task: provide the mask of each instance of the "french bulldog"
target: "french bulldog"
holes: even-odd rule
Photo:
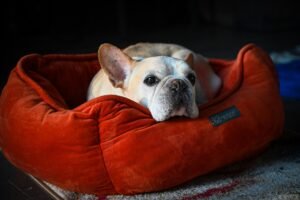
[[[177,44],[153,43],[139,43],[130,46],[122,50],[111,44],[106,43],[99,46],[98,57],[101,69],[94,77],[91,82],[88,90],[87,99],[90,100],[97,97],[110,94],[122,96],[130,99],[148,108],[156,121],[163,121],[175,116],[184,116],[192,118],[196,118],[199,114],[198,105],[202,104],[212,99],[217,93],[221,85],[221,80],[213,70],[205,57]]]

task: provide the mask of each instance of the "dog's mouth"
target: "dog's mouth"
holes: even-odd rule
[[[182,107],[175,109],[171,112],[169,116],[171,117],[180,116],[187,116],[188,118],[187,110],[186,112],[186,107],[182,106]]]
[[[171,104],[169,116],[171,117],[178,116],[183,116],[190,117],[191,113],[191,105],[193,104],[191,95],[187,92],[184,92],[184,93],[174,96],[173,94],[172,97],[169,99],[173,101],[172,102]]]
[[[174,101],[174,100],[175,99],[168,95],[163,95],[153,104],[151,104],[150,109],[152,116],[158,121],[163,121],[176,116],[183,116],[191,118],[194,118],[198,116],[198,109],[195,103],[192,99],[193,98],[182,99],[178,101]]]
[[[195,98],[192,87],[188,84],[183,81],[179,80],[174,81],[170,80],[156,91],[154,97],[151,102],[150,109],[152,116],[158,121],[163,121],[169,118],[177,116],[183,116],[191,118],[194,118],[198,116],[198,109],[196,105]]]

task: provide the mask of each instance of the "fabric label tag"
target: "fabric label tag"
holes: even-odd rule
[[[218,126],[227,122],[233,119],[240,117],[240,112],[237,108],[236,106],[232,106],[218,113],[214,114],[209,117],[209,119],[211,122],[213,126]]]

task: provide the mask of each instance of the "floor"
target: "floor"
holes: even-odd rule
[[[97,33],[87,35],[83,37],[66,38],[68,37],[55,38],[44,36],[32,38],[28,37],[21,40],[11,51],[12,55],[7,58],[5,63],[6,67],[1,69],[1,89],[6,81],[10,70],[21,56],[30,53],[83,53],[96,52],[99,44],[103,42],[110,42],[124,48],[128,44],[140,41],[161,42],[172,42],[184,45],[208,57],[222,58],[229,59],[234,58],[239,49],[246,43],[255,43],[260,46],[268,52],[275,51],[281,51],[292,48],[300,44],[300,31],[287,32],[283,31],[274,33],[270,32],[257,32],[235,31],[230,29],[217,27],[204,27],[200,30],[196,30],[177,27],[172,30],[163,30],[150,32],[141,34],[133,33],[119,36],[113,35],[99,38]],[[14,167],[0,154],[0,190],[1,199],[14,200],[21,200],[26,199],[30,200],[41,199],[52,199],[48,195],[43,192],[28,176]],[[285,99],[286,119],[285,129],[290,130],[292,136],[296,141],[300,141],[300,128],[298,125],[298,119],[300,119],[300,100]]]

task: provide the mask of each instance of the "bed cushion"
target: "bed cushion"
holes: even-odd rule
[[[147,109],[128,99],[119,96],[109,95],[86,101],[87,88],[93,76],[100,68],[96,54],[68,55],[42,55],[34,54],[23,57],[12,71],[0,99],[0,146],[6,158],[18,168],[38,178],[72,191],[102,195],[113,194],[132,194],[164,190],[178,185],[219,168],[254,155],[262,150],[282,133],[284,118],[283,104],[279,92],[279,84],[274,67],[268,55],[257,46],[250,44],[242,48],[234,60],[210,59],[210,63],[224,82],[221,90],[216,98],[200,107],[200,115],[197,119],[176,118],[163,122],[155,122]]]

